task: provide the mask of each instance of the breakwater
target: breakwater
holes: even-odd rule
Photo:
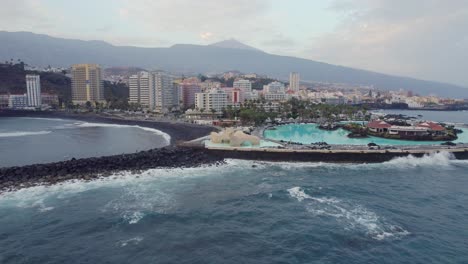
[[[396,158],[409,156],[420,157],[441,152],[448,152],[455,159],[468,160],[468,152],[466,149],[438,150],[396,150],[391,151],[385,150],[304,150],[306,151],[285,149],[281,150],[277,149],[235,149],[210,148],[206,150],[213,156],[220,157],[224,159],[240,159],[264,161],[302,162],[318,162],[341,163],[379,163],[389,161]]]
[[[195,167],[203,165],[216,165],[224,160],[220,157],[214,156],[202,149],[168,147],[166,148],[156,149],[130,154],[126,154],[102,157],[78,159],[72,159],[67,161],[44,164],[40,164],[17,167],[0,168],[0,191],[5,191],[17,188],[23,188],[33,186],[39,184],[54,184],[72,179],[89,180],[109,176],[118,171],[138,171],[155,168],[182,168]]]

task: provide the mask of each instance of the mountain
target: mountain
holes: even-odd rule
[[[381,89],[394,90],[402,88],[421,94],[434,94],[443,96],[468,98],[468,89],[460,86],[438,82],[418,80],[411,78],[394,76],[368,71],[339,66],[293,57],[275,55],[248,49],[230,48],[209,45],[207,46],[179,44],[168,48],[145,48],[125,46],[116,46],[100,41],[86,41],[57,38],[26,32],[8,32],[0,31],[0,61],[10,60],[10,58],[20,59],[31,65],[42,66],[52,65],[66,67],[76,63],[97,63],[107,67],[120,66],[139,67],[147,69],[163,69],[171,72],[188,73],[197,73],[220,72],[237,70],[248,73],[256,73],[287,80],[290,72],[299,72],[303,81],[311,81],[371,85]]]
[[[230,40],[225,40],[220,42],[214,43],[208,46],[224,48],[237,49],[255,51],[262,51],[253,47],[240,42],[234,39],[228,39]]]

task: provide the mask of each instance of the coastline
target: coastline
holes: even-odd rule
[[[190,168],[202,166],[211,166],[222,164],[224,159],[220,156],[213,155],[201,149],[175,147],[171,146],[158,149],[143,151],[137,153],[78,159],[73,159],[65,161],[43,164],[38,164],[22,166],[0,168],[0,193],[40,185],[50,185],[71,180],[91,180],[111,176],[115,173],[121,171],[129,171],[135,173],[145,170],[157,168]]]
[[[0,193],[7,191],[39,185],[48,185],[71,180],[90,180],[110,176],[117,171],[130,171],[137,172],[143,170],[157,168],[183,168],[196,167],[204,165],[215,165],[223,160],[219,157],[213,156],[200,149],[182,148],[176,146],[179,142],[186,141],[204,136],[217,129],[213,127],[176,122],[150,121],[122,119],[94,114],[95,113],[77,114],[64,112],[12,111],[0,111],[0,118],[5,117],[55,118],[60,119],[68,119],[92,123],[99,123],[136,126],[155,129],[170,135],[170,144],[166,147],[133,153],[77,159],[73,158],[69,160],[42,164],[8,167],[0,167]]]
[[[0,117],[20,117],[73,119],[87,122],[126,125],[133,125],[157,129],[171,136],[171,144],[167,147],[127,154],[77,159],[52,163],[0,168],[0,193],[38,185],[50,185],[71,180],[91,180],[111,176],[118,171],[128,171],[136,173],[144,170],[158,168],[189,168],[207,165],[215,166],[223,163],[225,159],[236,159],[281,162],[317,162],[340,163],[379,163],[389,161],[396,158],[409,156],[422,157],[446,151],[452,158],[461,159],[468,159],[468,150],[465,145],[461,148],[449,148],[419,149],[378,150],[358,149],[350,150],[342,149],[320,150],[280,149],[258,149],[206,148],[199,144],[191,143],[217,129],[213,127],[174,122],[131,120],[106,117],[94,114],[77,114],[57,112],[8,111],[0,113]]]
[[[57,111],[44,111],[0,110],[0,118],[5,117],[20,117],[43,118],[54,118],[69,119],[86,122],[136,126],[145,127],[159,130],[171,136],[170,145],[175,146],[180,141],[186,141],[195,139],[207,135],[213,131],[218,131],[215,127],[206,126],[187,123],[176,122],[156,121],[121,119],[111,116],[98,115],[94,113],[83,113],[79,114]]]

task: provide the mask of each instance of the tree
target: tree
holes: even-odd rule
[[[92,105],[93,104],[89,101],[88,100],[85,104],[85,105],[87,109],[91,109]]]

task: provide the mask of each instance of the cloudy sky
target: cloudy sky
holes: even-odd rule
[[[468,86],[468,0],[234,0],[86,0],[74,1],[52,0],[0,0],[0,30],[13,31],[28,31],[60,37],[90,40],[103,40],[116,45],[129,45],[149,47],[166,47],[178,43],[207,44],[226,39],[233,38],[270,53],[294,56],[336,64],[366,69],[386,73],[447,82]]]

